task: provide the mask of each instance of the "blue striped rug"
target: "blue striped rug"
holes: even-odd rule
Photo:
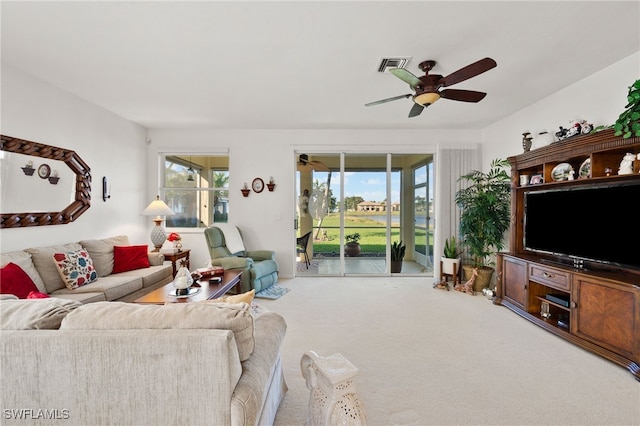
[[[257,293],[256,293],[254,297],[258,298],[273,299],[277,299],[289,292],[290,290],[289,288],[281,287],[277,285],[273,285]]]

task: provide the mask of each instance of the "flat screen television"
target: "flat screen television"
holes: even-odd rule
[[[603,184],[557,189],[530,191],[524,193],[524,251],[551,254],[569,259],[578,259],[640,270],[640,242],[638,238],[640,223],[640,210],[637,206],[640,195],[640,181],[611,185]]]

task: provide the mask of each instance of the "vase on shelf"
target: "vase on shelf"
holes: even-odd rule
[[[523,135],[522,144],[524,152],[527,152],[531,150],[533,137],[531,136],[530,132],[526,131],[527,132],[523,132]]]
[[[539,131],[533,140],[532,144],[534,148],[539,148],[550,144],[554,142],[555,142],[555,138],[553,134],[549,133],[546,129],[542,129],[544,130]]]

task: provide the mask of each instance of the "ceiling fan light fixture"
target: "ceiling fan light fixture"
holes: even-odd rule
[[[436,102],[440,97],[439,93],[434,92],[431,92],[427,93],[423,93],[414,97],[414,102],[420,105],[432,104]]]

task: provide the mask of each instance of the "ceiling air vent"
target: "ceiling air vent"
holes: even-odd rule
[[[381,60],[377,70],[379,72],[384,73],[388,72],[388,69],[397,68],[405,68],[408,62],[410,61],[411,57],[394,57],[392,58],[381,58]]]

